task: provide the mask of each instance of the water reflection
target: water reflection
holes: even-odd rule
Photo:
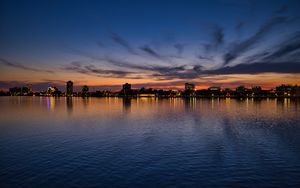
[[[182,99],[184,100],[185,108],[187,111],[191,111],[195,110],[196,106],[196,100],[198,99],[194,98],[184,98],[186,99]]]
[[[132,99],[130,98],[124,98],[122,99],[123,101],[123,108],[125,112],[130,112]]]
[[[67,110],[68,114],[71,114],[73,110],[73,98],[71,97],[66,97],[66,102]]]
[[[82,104],[84,108],[87,108],[89,104],[90,100],[90,98],[88,97],[82,97],[81,100],[82,98],[81,102],[82,100]]]
[[[300,184],[300,119],[299,100],[271,99],[256,100],[248,99],[241,100],[229,99],[161,99],[84,98],[23,97],[2,97],[0,101],[1,105],[0,112],[0,133],[1,165],[0,181],[11,187],[22,187],[27,184],[33,187],[70,187],[77,185],[84,187],[92,184],[98,187],[138,187],[146,186],[155,187],[166,187],[170,186],[179,187],[186,185],[190,187],[207,187],[224,186],[233,187],[237,185],[258,187],[268,185],[272,187],[284,187],[287,181],[291,186]]]
[[[47,106],[49,111],[54,111],[55,105],[55,101],[54,97],[47,97]]]

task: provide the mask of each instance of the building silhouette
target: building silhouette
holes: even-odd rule
[[[84,85],[82,89],[82,97],[88,97],[89,95],[89,87],[86,85]]]
[[[122,89],[122,93],[124,96],[128,96],[131,95],[131,84],[127,83],[125,83],[124,85],[123,83]]]
[[[195,95],[195,85],[191,83],[185,83],[185,90],[183,95],[186,97],[194,97]]]
[[[27,84],[28,92],[28,93],[32,93],[33,92],[32,88],[32,84]]]
[[[73,82],[72,81],[68,81],[66,84],[66,96],[71,97],[69,96],[73,96]]]
[[[185,83],[185,90],[188,91],[195,91],[195,85],[191,83]]]
[[[219,87],[210,87],[208,88],[209,94],[211,97],[217,97],[221,95],[221,88]]]

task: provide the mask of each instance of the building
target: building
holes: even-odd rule
[[[300,87],[296,85],[295,86],[289,85],[283,85],[276,87],[276,95],[282,97],[299,97],[300,95]]]
[[[209,95],[213,97],[215,97],[220,96],[221,92],[221,88],[219,87],[211,87],[209,88],[208,89]]]
[[[31,93],[33,92],[32,88],[32,84],[27,84],[28,92]]]
[[[126,83],[124,84],[123,85],[123,91],[130,91],[131,89],[131,84]]]
[[[219,87],[211,87],[207,89],[210,91],[214,92],[218,92],[222,89]]]
[[[131,94],[131,84],[127,83],[125,83],[124,85],[123,83],[122,90],[122,94],[125,96],[127,96]]]
[[[185,97],[194,97],[195,95],[195,85],[191,83],[185,83],[185,90],[183,94]]]
[[[19,87],[12,87],[14,88],[9,88],[9,91],[10,95],[14,96],[18,96],[21,95],[22,89]]]
[[[195,91],[195,85],[191,83],[185,83],[185,90],[188,91]]]
[[[23,87],[22,88],[21,95],[28,95],[29,93],[29,88],[25,86]]]
[[[71,97],[69,96],[73,96],[73,82],[72,81],[68,81],[66,84],[66,96]]]
[[[82,97],[88,97],[89,95],[89,87],[86,85],[84,85],[82,89]]]
[[[282,86],[277,86],[276,88],[276,92],[277,96],[283,97],[287,97],[291,96],[292,90],[293,90],[293,86],[291,85],[280,85]]]

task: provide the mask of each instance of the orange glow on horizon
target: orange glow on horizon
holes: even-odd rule
[[[18,86],[14,83],[19,83],[19,86],[23,83],[26,84],[31,83],[33,86],[45,84],[45,89],[50,85],[65,87],[66,81],[70,80],[74,82],[74,88],[84,86],[82,85],[87,85],[94,90],[101,90],[106,89],[113,91],[120,91],[123,83],[128,83],[132,84],[132,88],[137,89],[143,87],[147,88],[171,90],[184,90],[184,82],[194,83],[197,90],[202,89],[206,89],[213,86],[221,87],[223,89],[228,88],[233,89],[243,84],[246,88],[250,88],[254,86],[260,86],[264,89],[272,89],[281,84],[300,85],[300,74],[287,74],[269,73],[250,75],[252,74],[213,75],[202,76],[196,79],[192,79],[186,80],[182,79],[166,80],[158,80],[158,78],[150,78],[146,76],[142,79],[96,77],[91,75],[85,75],[78,73],[74,73],[56,72],[52,75],[45,73],[29,73],[25,71],[21,71],[10,68],[5,69],[7,70],[2,70],[3,74],[1,76],[0,81],[4,83],[8,83],[7,86],[0,85],[1,90],[6,90],[10,87]]]

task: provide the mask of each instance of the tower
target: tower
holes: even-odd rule
[[[66,96],[71,97],[69,96],[73,96],[73,82],[72,81],[68,81],[66,84]]]

